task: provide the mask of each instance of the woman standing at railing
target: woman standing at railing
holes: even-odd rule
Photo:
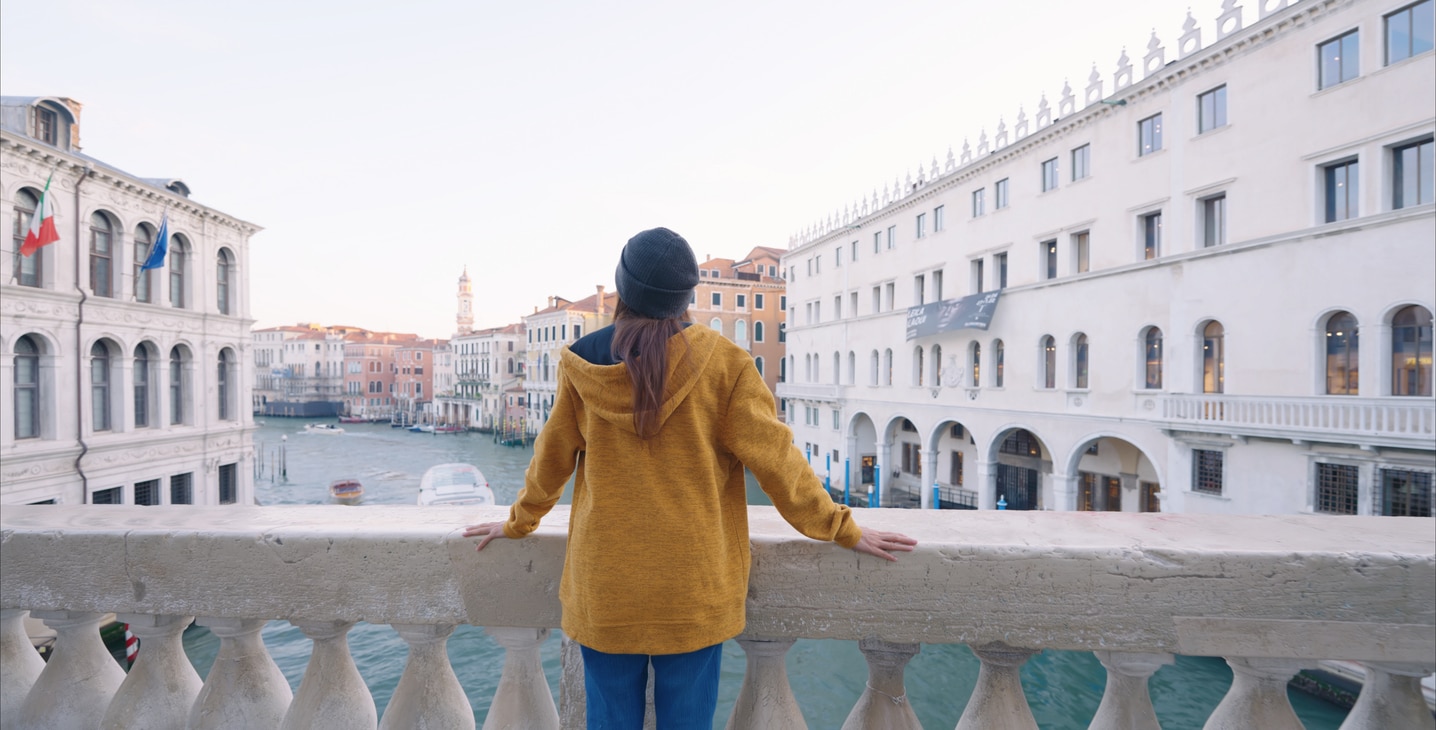
[[[791,431],[777,418],[773,399],[750,355],[707,327],[689,327],[687,309],[699,280],[696,259],[686,240],[666,228],[641,232],[626,243],[615,276],[619,298],[613,325],[589,334],[561,353],[555,406],[535,445],[534,456],[508,521],[468,526],[465,537],[481,537],[479,551],[496,538],[521,538],[531,533],[559,498],[568,479],[577,471],[561,591],[563,631],[583,648],[588,727],[627,729],[642,726],[649,663],[654,664],[655,704],[659,728],[710,728],[716,705],[722,642],[742,632],[750,560],[744,468],[751,470],[780,513],[800,533],[892,561],[892,551],[911,551],[916,541],[902,534],[859,529],[848,507],[835,504],[792,441]]]

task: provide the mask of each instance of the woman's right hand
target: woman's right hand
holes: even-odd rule
[[[863,529],[861,539],[852,549],[857,552],[868,554],[895,562],[898,558],[889,551],[912,552],[917,543],[915,539],[899,533],[868,529]]]

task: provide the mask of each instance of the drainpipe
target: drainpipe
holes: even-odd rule
[[[93,175],[93,170],[86,165],[75,183],[74,206],[75,215],[74,224],[76,246],[75,273],[75,286],[80,295],[77,310],[76,334],[77,350],[77,397],[76,402],[77,426],[77,440],[80,446],[80,451],[75,458],[75,469],[82,481],[82,503],[88,493],[88,479],[80,465],[89,449],[84,439],[82,402],[84,393],[83,340],[82,326],[84,321],[84,305],[88,297],[87,293],[81,283],[81,253],[79,243],[81,239],[80,189],[83,182]]]

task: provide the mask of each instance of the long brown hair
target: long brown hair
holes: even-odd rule
[[[634,424],[639,437],[646,440],[657,434],[659,427],[658,416],[666,394],[668,375],[668,341],[672,336],[681,332],[688,316],[686,311],[674,318],[662,319],[649,318],[628,307],[620,298],[614,310],[614,336],[611,344],[613,357],[625,364],[632,383]]]

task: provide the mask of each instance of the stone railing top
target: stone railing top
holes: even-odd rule
[[[962,511],[857,510],[859,525],[908,533],[920,541],[919,550],[891,563],[799,536],[769,507],[749,507],[753,555],[747,633],[754,637],[862,639],[936,643],[1003,643],[1034,648],[1429,662],[1436,653],[1436,531],[1428,518]],[[567,507],[557,507],[530,539],[498,542],[481,554],[460,533],[462,524],[505,518],[507,509],[394,506],[175,507],[6,505],[0,518],[0,607],[13,608],[390,623],[554,627],[560,623],[557,590],[567,532]]]

